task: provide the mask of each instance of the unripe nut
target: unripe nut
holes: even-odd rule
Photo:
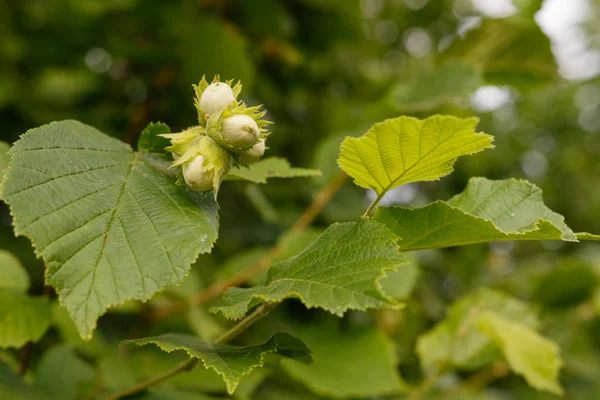
[[[222,126],[222,136],[225,141],[232,146],[241,149],[247,149],[256,144],[259,138],[259,128],[255,120],[249,116],[244,114],[238,114],[223,119]]]
[[[191,161],[183,165],[183,176],[185,181],[188,186],[197,191],[207,191],[213,188],[214,170],[204,170],[203,164],[205,159],[203,155],[198,155]]]
[[[207,117],[215,113],[225,110],[230,104],[236,100],[235,96],[231,87],[225,83],[221,82],[216,82],[209,85],[202,94],[199,101],[199,108]]]
[[[264,155],[265,149],[265,143],[264,139],[260,139],[258,143],[257,143],[249,149],[245,151],[240,153],[238,160],[240,164],[247,165],[257,162]]]

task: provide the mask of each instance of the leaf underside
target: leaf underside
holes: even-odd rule
[[[385,271],[394,271],[399,266],[406,263],[404,256],[399,252],[395,243],[396,236],[378,222],[367,219],[362,219],[357,222],[332,225],[307,248],[298,255],[277,263],[271,267],[267,284],[253,287],[248,289],[230,288],[223,297],[224,305],[212,308],[210,312],[220,312],[229,319],[238,319],[244,316],[250,307],[261,302],[278,302],[291,297],[300,299],[308,308],[319,307],[339,316],[349,309],[362,310],[378,308],[395,308],[399,305],[383,293],[378,282],[385,275]]]
[[[194,200],[167,177],[147,164],[141,155],[132,151],[127,145],[77,121],[67,120],[36,128],[24,134],[11,150],[12,160],[3,190],[5,200],[10,206],[16,234],[30,237],[37,255],[46,263],[46,282],[56,288],[61,304],[67,308],[83,338],[89,339],[96,325],[96,320],[108,307],[120,304],[129,299],[146,300],[165,287],[180,283],[199,254],[209,252],[218,234],[218,207],[212,196],[198,196]]]
[[[518,240],[562,240],[567,241],[590,240],[600,240],[600,236],[587,233],[575,233],[566,225],[562,216],[554,212],[544,205],[541,189],[529,182],[513,179],[495,181],[484,178],[471,178],[465,191],[446,202],[438,201],[421,208],[389,207],[377,208],[376,219],[382,222],[402,239],[399,243],[400,249],[405,251],[432,248],[448,247],[495,241]]]
[[[244,347],[222,344],[215,344],[207,343],[192,335],[169,333],[157,336],[125,341],[121,345],[132,346],[142,346],[148,344],[154,344],[164,351],[169,352],[177,350],[184,350],[189,356],[201,359],[205,367],[214,369],[225,381],[229,395],[234,392],[241,379],[255,369],[263,366],[265,353],[273,353],[285,357],[294,358],[308,363],[312,362],[311,352],[301,340],[287,333],[277,333],[263,343],[256,345]]]
[[[412,182],[437,180],[453,171],[453,165],[458,157],[476,153],[488,148],[492,148],[492,136],[474,131],[478,122],[477,118],[460,119],[455,117],[435,115],[424,120],[403,116],[387,120],[374,125],[360,138],[348,137],[342,142],[338,165],[353,178],[356,184],[364,188],[371,189],[381,195],[393,188]]]
[[[225,180],[244,180],[259,184],[266,184],[268,178],[295,178],[320,176],[321,172],[314,169],[310,169],[291,167],[287,160],[279,157],[267,157],[247,167],[242,166],[233,168],[226,177]]]

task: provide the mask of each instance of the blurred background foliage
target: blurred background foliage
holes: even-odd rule
[[[176,132],[195,123],[191,86],[204,75],[244,81],[243,97],[249,104],[264,104],[274,124],[268,154],[287,157],[294,165],[321,169],[324,176],[313,180],[272,181],[267,187],[228,182],[221,190],[221,236],[211,256],[201,258],[183,287],[152,300],[156,305],[187,296],[253,262],[289,227],[311,200],[314,193],[339,171],[335,162],[340,141],[347,135],[360,136],[375,122],[398,115],[424,117],[436,113],[480,117],[480,130],[495,136],[496,150],[458,161],[455,173],[439,182],[406,185],[386,195],[384,203],[417,206],[461,192],[470,176],[526,178],[543,188],[546,205],[563,215],[574,230],[600,233],[600,23],[600,2],[589,0],[250,0],[0,0],[0,140],[12,143],[26,130],[56,120],[75,118],[131,144],[149,121],[164,121]],[[417,381],[422,375],[413,349],[415,337],[443,317],[447,304],[476,287],[487,284],[539,305],[544,317],[544,334],[560,343],[566,364],[561,378],[570,399],[600,398],[600,291],[598,285],[600,250],[595,244],[505,243],[419,252],[414,258],[420,269],[406,309],[397,313],[350,314],[342,321],[345,326],[377,326],[396,342],[399,367],[407,382]],[[57,309],[55,328],[34,351],[34,360],[60,337],[74,346],[103,372],[104,387],[112,387],[175,362],[174,358],[143,350],[127,361],[134,371],[127,372],[114,343],[135,333],[135,313],[148,306],[129,304],[105,316],[92,343],[79,342],[62,309]],[[327,223],[357,219],[374,196],[348,182],[320,215],[314,228],[298,243],[310,242]],[[294,381],[274,367],[248,383],[248,397],[263,399],[312,399],[311,387]],[[8,209],[0,202],[0,247],[16,254],[31,273],[34,293],[43,292],[43,266],[37,261],[27,239],[13,237]],[[170,318],[147,329],[151,332],[192,331],[210,338],[223,324],[198,306],[182,317]],[[522,379],[512,376],[494,381],[485,398],[506,392],[519,399],[555,398],[529,389]],[[332,324],[332,318],[291,303],[268,321],[269,332],[292,316],[297,321]],[[158,388],[151,398],[180,398],[168,391],[179,384],[212,393],[223,393],[223,385],[210,387],[213,377],[174,379],[167,388]],[[452,373],[441,382],[451,388],[462,376]],[[247,335],[264,335],[259,326]]]

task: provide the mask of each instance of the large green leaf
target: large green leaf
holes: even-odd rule
[[[26,270],[15,256],[7,251],[0,249],[0,278],[0,290],[13,290],[19,292],[25,292],[29,289],[30,283],[30,279]]]
[[[559,371],[563,363],[560,357],[558,346],[553,342],[543,337],[524,324],[504,318],[494,312],[485,312],[477,322],[477,326],[499,346],[512,370],[525,378],[530,385],[540,390],[546,390],[560,396],[563,392],[558,381]]]
[[[405,384],[401,379],[397,370],[394,343],[382,333],[372,328],[343,331],[337,328],[320,326],[311,326],[298,332],[299,337],[312,349],[314,362],[310,366],[294,360],[282,360],[282,366],[289,375],[299,381],[316,394],[336,398],[367,398],[396,394],[405,391]]]
[[[10,290],[0,290],[0,347],[20,347],[30,341],[36,341],[45,333],[49,326],[51,321],[51,308],[49,299],[46,297],[33,297],[26,294]]]
[[[558,77],[557,68],[551,48],[550,40],[532,20],[516,17],[497,20],[484,20],[480,27],[469,32],[464,40],[455,40],[445,54],[447,58],[458,59],[472,63],[483,70],[485,80],[493,84],[506,85],[512,85],[520,89],[529,89],[539,85],[554,82]]]
[[[199,253],[209,252],[217,237],[218,225],[217,205],[211,195],[200,195],[195,202],[166,176],[148,165],[140,154],[132,152],[127,145],[77,121],[63,121],[49,124],[29,131],[11,148],[12,162],[4,187],[5,201],[10,205],[16,234],[30,237],[38,255],[46,262],[46,282],[56,288],[62,305],[66,307],[74,320],[82,337],[90,339],[98,317],[109,307],[131,299],[147,300],[164,287],[180,283]]]
[[[241,166],[233,168],[226,177],[226,180],[246,180],[254,183],[263,184],[267,183],[267,178],[283,178],[312,177],[321,175],[320,171],[314,169],[310,169],[291,167],[287,160],[279,157],[267,157],[247,167]]]
[[[360,138],[347,138],[342,142],[340,155],[338,161],[339,166],[352,177],[357,185],[365,188],[372,189],[380,195],[395,187],[411,182],[436,180],[452,172],[454,163],[459,156],[473,154],[492,147],[493,138],[489,135],[474,132],[478,122],[477,118],[460,119],[452,116],[435,115],[424,120],[403,116],[386,120],[374,125]]]
[[[400,265],[405,263],[405,258],[397,249],[395,235],[381,224],[368,219],[362,219],[354,223],[333,224],[311,245],[298,255],[277,263],[270,268],[267,285],[260,285],[248,289],[230,288],[223,297],[224,305],[212,308],[212,312],[222,312],[227,318],[236,319],[243,317],[250,307],[260,302],[279,302],[287,298],[299,298],[308,308],[319,307],[339,316],[349,309],[361,310],[397,307],[397,303],[383,293],[378,282],[389,271],[394,271]]]
[[[95,372],[91,365],[79,358],[71,346],[67,345],[61,345],[52,348],[46,351],[36,368],[35,381],[35,385],[40,388],[50,397],[57,400],[72,399],[79,398],[77,390],[79,385],[83,383],[92,381],[95,376]]]
[[[121,343],[130,346],[142,346],[148,344],[154,344],[166,352],[171,352],[175,350],[184,350],[189,356],[201,359],[205,367],[214,369],[225,381],[229,394],[233,393],[242,378],[253,370],[263,366],[265,353],[274,353],[281,356],[299,359],[305,362],[311,362],[311,352],[302,341],[286,333],[277,333],[263,343],[256,345],[244,347],[222,344],[215,344],[207,343],[194,336],[182,334],[170,333],[152,337],[125,341]]]
[[[542,191],[537,186],[525,181],[514,179],[493,181],[483,178],[471,178],[465,191],[446,202],[438,201],[421,208],[389,207],[379,207],[376,213],[376,219],[382,222],[402,239],[398,246],[405,251],[418,249],[456,246],[495,241],[518,240],[562,240],[566,241],[591,240],[600,240],[600,236],[583,233],[575,233],[566,225],[562,216],[549,209],[543,202]]]
[[[490,362],[501,358],[501,353],[493,341],[478,328],[477,324],[480,317],[483,313],[491,311],[509,320],[518,322],[528,327],[535,328],[540,324],[533,307],[521,301],[496,291],[488,289],[481,289],[475,293],[464,297],[451,306],[446,318],[418,339],[416,349],[424,368],[447,365],[469,369],[478,368]]]

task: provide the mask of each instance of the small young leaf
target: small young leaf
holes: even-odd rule
[[[492,311],[503,317],[535,329],[540,324],[532,307],[521,301],[496,291],[488,289],[481,289],[475,293],[464,297],[452,305],[445,320],[439,323],[432,329],[418,339],[416,348],[423,368],[430,368],[439,365],[449,364],[466,369],[475,369],[500,358],[501,354],[492,341],[477,328],[477,321],[484,312]]]
[[[373,328],[344,331],[321,326],[317,328],[313,327],[299,330],[299,337],[312,349],[314,362],[309,365],[302,364],[294,360],[282,360],[281,365],[290,376],[301,382],[308,388],[315,393],[323,396],[335,398],[370,398],[403,393],[406,388],[397,371],[394,343],[382,333]]]
[[[19,292],[25,292],[29,289],[30,283],[29,275],[18,259],[12,254],[4,250],[0,250],[0,278],[0,290],[11,290]]]
[[[155,344],[164,351],[169,352],[176,350],[184,350],[189,356],[201,359],[205,367],[214,369],[218,374],[222,376],[227,386],[228,393],[232,394],[242,378],[256,368],[263,367],[265,353],[274,353],[281,356],[298,359],[304,362],[312,362],[311,352],[302,341],[293,336],[286,333],[276,333],[268,340],[261,344],[245,347],[235,346],[224,344],[215,344],[207,343],[194,336],[182,334],[169,333],[153,337],[130,340],[122,342],[123,345],[132,346],[142,346],[148,344]]]
[[[51,398],[58,400],[79,398],[77,391],[78,385],[84,382],[88,382],[93,380],[95,376],[95,372],[92,366],[82,360],[69,345],[62,345],[51,348],[45,352],[36,369],[34,384],[45,392]]]
[[[285,178],[308,177],[320,176],[321,172],[317,170],[301,168],[291,167],[287,160],[279,157],[267,157],[248,167],[237,167],[232,169],[226,177],[226,180],[245,180],[259,184],[266,184],[268,178]]]
[[[477,322],[477,326],[500,347],[511,369],[524,377],[531,386],[539,390],[546,390],[557,395],[562,395],[563,391],[558,381],[559,371],[563,363],[559,354],[559,347],[553,342],[543,337],[525,325],[502,317],[492,312],[485,312]]]
[[[474,129],[478,122],[477,118],[460,119],[452,116],[435,115],[424,120],[403,116],[387,120],[374,125],[360,138],[346,138],[341,145],[341,151],[338,161],[339,166],[354,179],[355,183],[363,188],[372,189],[381,196],[391,189],[410,182],[438,180],[453,171],[453,166],[458,157],[476,153],[492,147],[493,136],[482,133],[477,133]]]
[[[150,122],[141,133],[137,145],[138,151],[148,153],[165,153],[165,147],[172,145],[169,139],[157,135],[171,133],[169,126],[161,122]]]
[[[51,311],[50,302],[47,297],[33,297],[26,294],[8,290],[0,290],[0,348],[5,347],[20,347],[30,341],[36,342],[46,331],[50,325],[51,319]]]
[[[494,181],[483,178],[472,178],[464,192],[454,197],[447,202],[439,201],[421,208],[412,209],[401,207],[379,207],[376,212],[376,219],[382,222],[402,239],[399,243],[400,249],[405,251],[429,248],[448,247],[495,241],[518,240],[562,240],[566,241],[591,240],[600,240],[600,236],[588,234],[575,233],[566,225],[562,216],[554,212],[544,205],[541,189],[528,182],[514,179]]]
[[[69,311],[82,337],[89,340],[96,325],[96,320],[109,307],[131,299],[146,300],[166,286],[178,284],[186,274],[190,265],[200,253],[209,252],[218,234],[217,206],[212,195],[199,196],[196,203],[167,177],[147,164],[140,153],[135,153],[125,144],[79,122],[73,120],[52,123],[29,131],[11,148],[12,162],[3,188],[5,200],[10,206],[16,233],[30,238],[38,254],[46,263],[46,282],[56,288],[61,302]]]
[[[308,308],[319,307],[341,317],[349,309],[362,310],[382,308],[395,308],[399,305],[383,293],[378,281],[389,271],[394,271],[400,265],[406,262],[404,256],[399,252],[395,243],[396,236],[380,223],[367,219],[362,219],[354,223],[333,224],[314,242],[300,254],[273,265],[270,270],[267,285],[256,286],[248,289],[230,288],[223,297],[224,305],[212,308],[210,312],[222,312],[227,318],[236,319],[243,317],[250,307],[261,302],[279,302],[287,298],[299,298]]]

